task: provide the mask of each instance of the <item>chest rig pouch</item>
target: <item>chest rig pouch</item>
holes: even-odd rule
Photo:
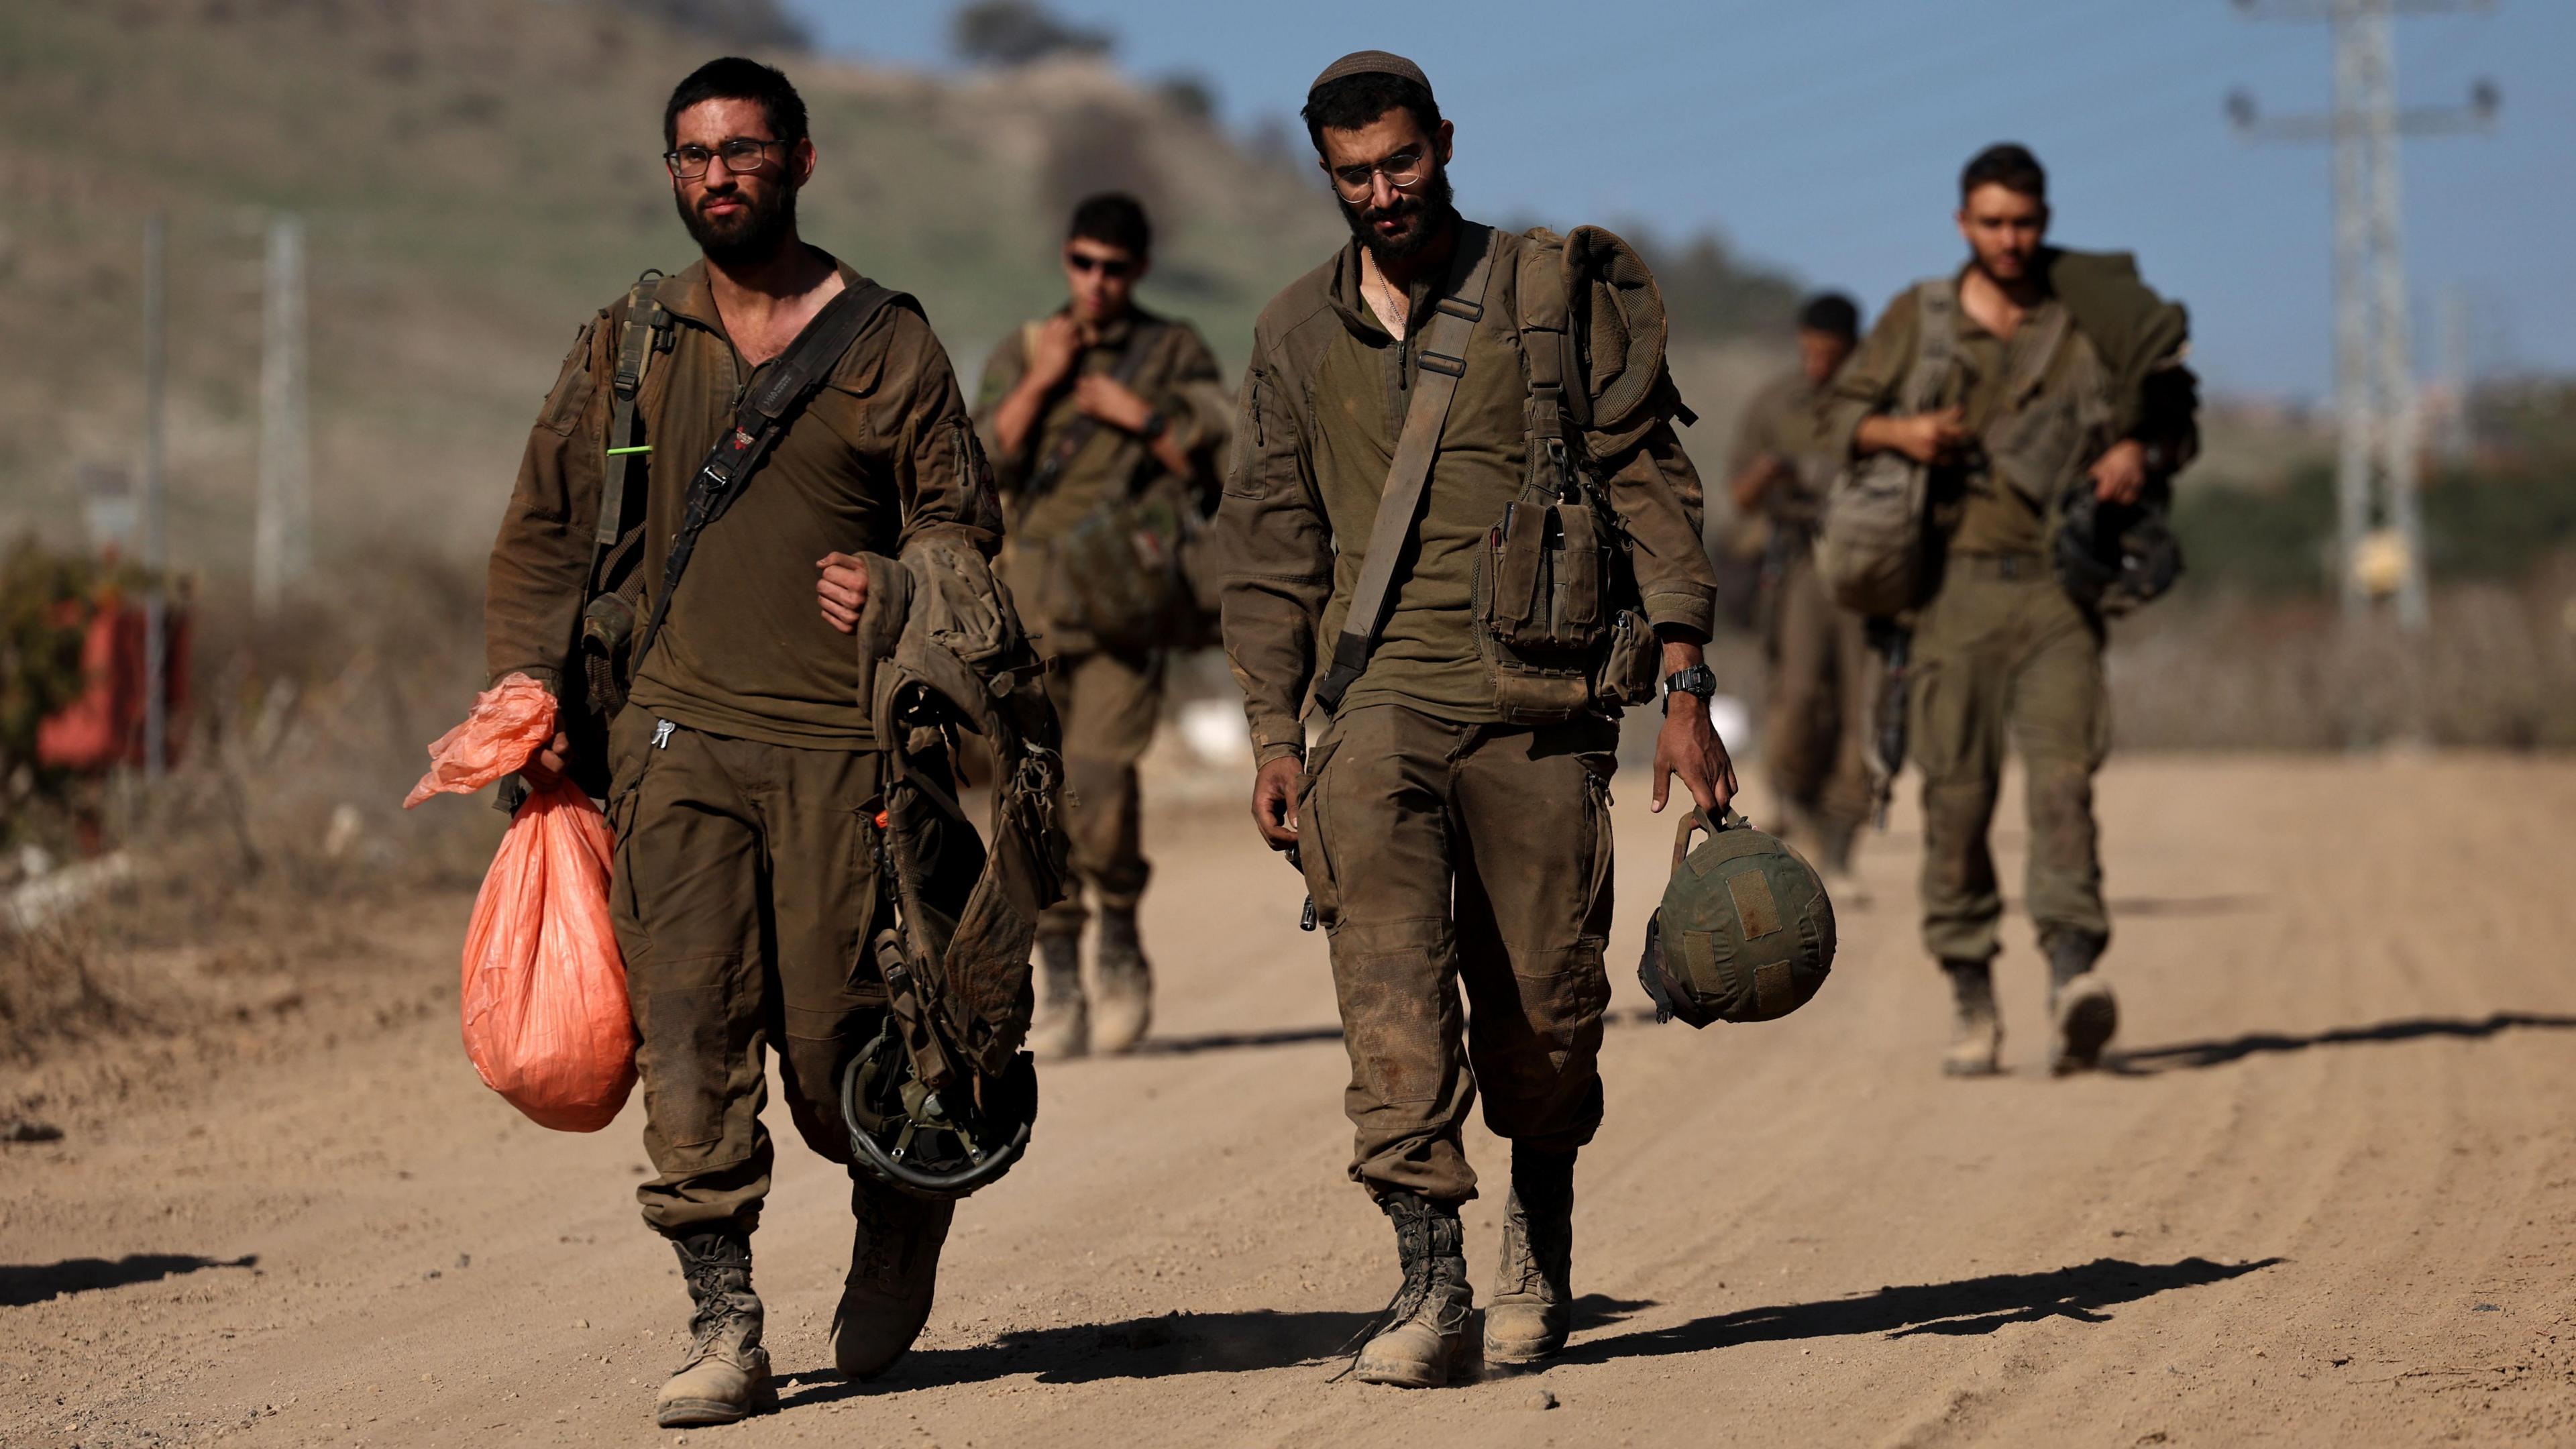
[[[1501,717],[1511,723],[1552,723],[1653,699],[1660,654],[1642,609],[1628,538],[1576,425],[1587,415],[1633,411],[1646,397],[1622,397],[1616,384],[1597,401],[1585,381],[1607,364],[1626,382],[1652,381],[1662,364],[1662,309],[1641,264],[1625,290],[1616,285],[1618,262],[1633,257],[1609,232],[1580,229],[1561,254],[1536,246],[1524,248],[1509,294],[1528,384],[1525,412],[1526,471],[1521,494],[1488,531],[1474,589],[1478,634]],[[1574,299],[1590,302],[1591,313],[1617,306],[1618,318],[1577,318]],[[1616,361],[1600,357],[1603,338],[1611,339]]]

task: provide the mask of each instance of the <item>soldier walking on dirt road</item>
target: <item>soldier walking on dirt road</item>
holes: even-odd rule
[[[1676,771],[1701,809],[1722,807],[1736,782],[1705,708],[1714,582],[1699,536],[1700,485],[1670,426],[1680,406],[1662,362],[1662,302],[1636,255],[1607,232],[1510,234],[1462,219],[1451,205],[1452,132],[1417,65],[1368,50],[1336,61],[1312,85],[1303,115],[1354,241],[1270,302],[1259,320],[1218,532],[1229,562],[1223,628],[1259,758],[1252,814],[1268,844],[1297,851],[1329,949],[1352,1072],[1344,1103],[1357,1131],[1352,1173],[1394,1222],[1404,1285],[1355,1366],[1363,1382],[1436,1387],[1458,1369],[1471,1310],[1458,1207],[1477,1192],[1460,1131],[1480,1088],[1489,1126],[1513,1145],[1505,1242],[1482,1345],[1488,1361],[1526,1363],[1560,1350],[1569,1325],[1573,1164],[1603,1111],[1597,1057],[1609,988],[1602,957],[1612,915],[1609,799],[1618,706],[1679,690],[1657,740],[1656,805]],[[1596,380],[1582,363],[1617,351],[1626,367]],[[1310,752],[1304,717],[1324,717]]]
[[[1839,897],[1850,878],[1853,842],[1870,811],[1873,792],[1868,763],[1870,708],[1876,692],[1864,618],[1833,604],[1816,572],[1812,552],[1818,509],[1839,463],[1817,432],[1815,401],[1857,344],[1859,315],[1853,301],[1837,292],[1808,298],[1798,313],[1799,364],[1756,393],[1739,427],[1729,469],[1729,491],[1740,516],[1765,520],[1762,623],[1771,676],[1763,751],[1778,801]]]
[[[1087,913],[1079,889],[1046,913],[1037,939],[1044,986],[1029,1045],[1042,1058],[1125,1052],[1144,1035],[1151,1017],[1151,973],[1138,936],[1137,911],[1150,871],[1141,849],[1137,764],[1151,742],[1161,710],[1166,662],[1197,607],[1176,565],[1178,534],[1195,528],[1214,508],[1231,410],[1214,356],[1189,323],[1148,313],[1132,299],[1151,262],[1150,221],[1134,198],[1112,193],[1086,199],[1074,210],[1061,258],[1070,299],[1063,308],[1006,336],[984,366],[977,421],[1010,514],[1005,558],[1016,598],[1049,661],[1048,686],[1063,728],[1074,868],[1098,901],[1096,1016],[1084,990],[1080,956]],[[1140,557],[1132,541],[1159,520],[1170,526],[1151,557]]]
[[[635,1016],[653,1177],[637,1190],[647,1224],[673,1242],[695,1307],[688,1359],[656,1398],[662,1426],[727,1423],[775,1403],[749,1252],[774,1162],[763,1110],[768,1051],[778,1050],[791,1120],[811,1149],[838,1163],[853,1161],[836,1091],[841,1067],[877,1033],[887,997],[863,950],[885,909],[868,831],[884,771],[850,638],[869,583],[854,554],[930,549],[989,555],[999,535],[998,509],[951,365],[920,311],[799,238],[794,200],[818,164],[801,99],[781,73],[745,59],[719,59],[688,76],[668,100],[664,142],[675,202],[703,260],[637,291],[584,326],[536,425],[490,562],[486,647],[493,677],[519,670],[584,693],[567,654],[587,632],[608,631],[605,659],[633,665],[631,693],[600,739],[568,731],[528,772],[600,780],[617,840],[610,900]],[[881,1372],[912,1343],[927,1315],[953,1204],[911,1198],[853,1171],[853,1264],[830,1331],[840,1372],[860,1379]],[[765,454],[755,452],[712,522],[699,516],[700,482],[728,441],[749,439],[745,398],[772,399],[782,378],[803,380]]]
[[[2188,330],[2183,310],[2147,289],[2128,254],[2086,254],[2047,247],[2046,173],[2027,149],[2006,143],[1982,151],[1962,172],[1957,223],[1972,256],[1959,271],[1898,293],[1862,346],[1824,391],[1817,418],[1837,458],[1893,451],[1930,468],[1929,525],[1939,567],[1914,624],[1909,740],[1923,779],[1925,854],[1921,877],[1924,941],[1952,984],[1957,1021],[1943,1069],[1957,1076],[1996,1072],[2002,1033],[1990,977],[2002,901],[1987,838],[2009,744],[2025,759],[2029,837],[2027,897],[2051,974],[2053,1071],[2092,1068],[2117,1028],[2117,1003],[2097,964],[2108,942],[2091,786],[2110,743],[2101,601],[2074,594],[2062,564],[2071,515],[2160,505],[2170,478],[2197,450],[2195,383],[2182,362]]]

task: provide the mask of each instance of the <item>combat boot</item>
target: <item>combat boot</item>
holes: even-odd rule
[[[851,1266],[828,1332],[837,1369],[846,1379],[867,1380],[881,1375],[910,1348],[925,1324],[933,1302],[939,1258],[953,1217],[955,1203],[917,1198],[864,1176],[853,1176],[852,1207],[856,1224]]]
[[[1953,1034],[1942,1061],[1943,1073],[1954,1076],[1984,1076],[1998,1073],[2002,1030],[1992,982],[1990,960],[1944,960],[1941,965],[1953,992],[1955,1016]]]
[[[751,1287],[751,1256],[747,1236],[724,1230],[695,1233],[673,1242],[695,1310],[691,1320],[692,1339],[685,1362],[656,1394],[656,1421],[660,1427],[677,1428],[725,1424],[777,1407],[769,1357],[762,1344],[763,1306]]]
[[[1097,960],[1099,1020],[1093,1043],[1105,1054],[1124,1054],[1145,1036],[1152,1014],[1151,970],[1141,950],[1134,907],[1106,907],[1100,912]]]
[[[1506,1206],[1501,1264],[1485,1314],[1483,1357],[1488,1364],[1521,1365],[1543,1360],[1563,1349],[1570,1326],[1572,1299],[1570,1288],[1571,1218],[1575,1153],[1540,1153],[1516,1146],[1512,1160],[1512,1191]]]
[[[1468,1345],[1467,1326],[1474,1305],[1464,1263],[1462,1227],[1455,1204],[1435,1204],[1412,1192],[1389,1192],[1380,1204],[1395,1226],[1404,1279],[1377,1332],[1361,1347],[1353,1374],[1362,1382],[1408,1387],[1438,1387],[1447,1384]]]
[[[2094,969],[2104,943],[2090,935],[2068,934],[2053,940],[2048,947],[2051,976],[2051,1006],[2055,1028],[2051,1042],[2050,1067],[2053,1074],[2065,1075],[2098,1067],[2103,1049],[2117,1031],[2118,1013],[2116,998],[2107,981]]]
[[[1040,999],[1027,1034],[1027,1047],[1039,1060],[1060,1060],[1085,1056],[1089,1042],[1088,1012],[1081,978],[1079,925],[1072,932],[1048,931],[1036,937],[1042,983]]]

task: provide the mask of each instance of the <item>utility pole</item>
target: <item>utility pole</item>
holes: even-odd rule
[[[2411,633],[2424,630],[2428,616],[2419,502],[2422,421],[2414,380],[2401,222],[2399,137],[2491,129],[2499,97],[2491,82],[2474,85],[2468,106],[2400,109],[2395,98],[2394,15],[2488,8],[2487,0],[2234,0],[2247,16],[2327,20],[2335,40],[2332,108],[2324,115],[2265,118],[2245,91],[2232,94],[2226,107],[2237,131],[2251,140],[2331,141],[2334,154],[2334,228],[2338,442],[2336,559],[2345,614],[2357,618],[2374,592],[2394,593],[2400,625]],[[2373,554],[2394,554],[2395,579],[2373,579]],[[2370,541],[2381,529],[2395,549],[2372,551]]]
[[[144,561],[148,579],[146,587],[144,741],[146,782],[158,785],[167,763],[167,698],[168,694],[167,621],[166,439],[165,428],[167,299],[166,218],[157,210],[147,219],[145,235],[145,422]]]
[[[261,384],[261,426],[253,560],[254,606],[260,614],[272,614],[289,587],[301,580],[311,567],[309,446],[307,394],[304,224],[299,217],[283,213],[272,220],[267,230]]]

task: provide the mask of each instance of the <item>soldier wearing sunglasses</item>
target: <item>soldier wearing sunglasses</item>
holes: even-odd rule
[[[1190,600],[1173,596],[1177,560],[1133,540],[1185,534],[1213,510],[1232,408],[1213,355],[1190,324],[1147,312],[1133,298],[1151,263],[1151,229],[1142,205],[1125,194],[1104,194],[1084,200],[1073,213],[1060,257],[1069,300],[1005,338],[984,367],[977,420],[1011,516],[1005,562],[1019,606],[1050,660],[1049,687],[1063,723],[1073,864],[1083,886],[1045,915],[1038,941],[1043,987],[1029,1045],[1043,1057],[1125,1052],[1143,1036],[1151,1018],[1150,970],[1139,940],[1136,911],[1150,872],[1140,845],[1138,766],[1159,718],[1167,656],[1192,628]],[[1080,963],[1088,891],[1099,916],[1093,990],[1086,994]]]

